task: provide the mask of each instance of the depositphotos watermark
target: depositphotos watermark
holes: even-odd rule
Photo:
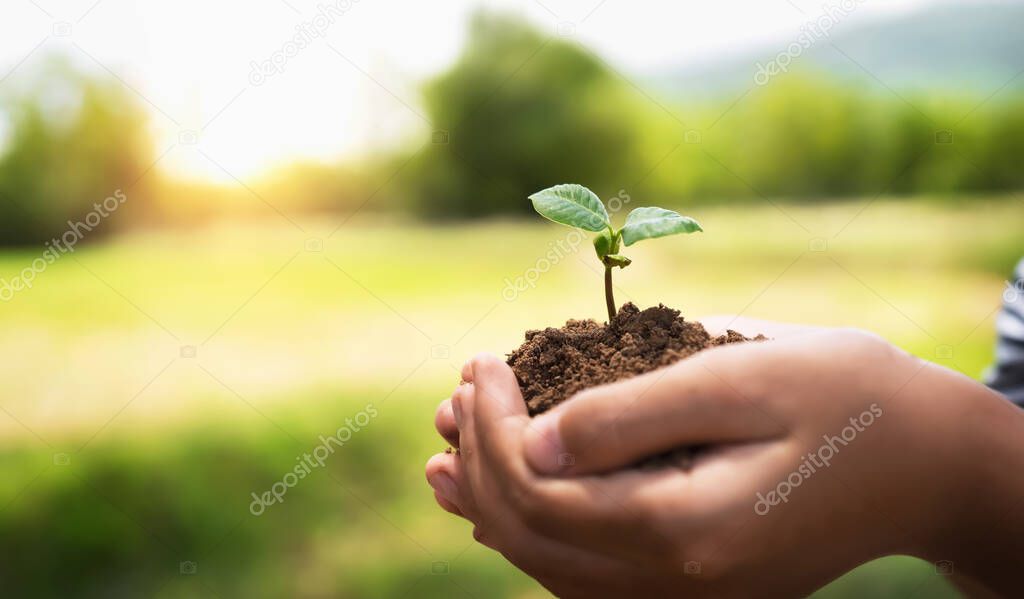
[[[1024,278],[1016,280],[1012,284],[1009,280],[1005,282],[1005,289],[1003,293],[1003,298],[1006,304],[1013,304],[1018,302],[1024,295]]]
[[[7,302],[14,298],[17,292],[32,288],[36,277],[65,254],[74,252],[76,245],[90,232],[101,224],[103,220],[108,217],[127,201],[127,196],[120,188],[101,202],[95,202],[91,211],[78,221],[67,220],[68,229],[61,235],[45,243],[46,249],[17,275],[9,280],[0,277],[0,301]]]
[[[850,425],[843,428],[838,435],[823,435],[824,444],[819,447],[817,451],[806,454],[798,468],[793,471],[772,490],[766,494],[756,493],[757,500],[754,505],[755,513],[762,516],[767,515],[773,507],[781,503],[788,503],[788,498],[793,489],[799,486],[821,469],[828,468],[831,464],[831,460],[840,452],[840,448],[847,446],[856,439],[858,434],[870,426],[883,415],[882,408],[873,402],[868,408],[857,417],[849,418]]]
[[[772,77],[781,73],[788,72],[791,63],[807,49],[820,39],[830,35],[830,30],[842,20],[850,15],[864,0],[840,0],[839,4],[831,5],[825,3],[822,7],[823,13],[818,17],[800,26],[800,33],[797,38],[771,60],[764,64],[757,62],[758,69],[754,76],[755,85],[762,86],[768,83]]]
[[[284,72],[286,64],[303,50],[310,46],[316,38],[322,38],[337,19],[347,13],[358,0],[336,0],[329,4],[319,4],[317,14],[309,21],[305,21],[295,26],[296,33],[268,58],[262,62],[250,61],[252,69],[249,76],[249,82],[254,86],[260,86],[273,76]]]
[[[586,233],[574,227],[565,237],[549,244],[549,250],[521,275],[511,279],[507,277],[504,280],[505,286],[502,291],[502,296],[505,301],[510,302],[515,301],[522,292],[536,287],[537,281],[541,276],[567,257],[576,253],[583,242],[587,240]],[[609,199],[607,203],[607,211],[610,216],[618,213],[623,207],[631,202],[631,197],[624,189],[620,189],[617,195]]]
[[[268,506],[284,502],[285,494],[301,480],[311,474],[314,469],[323,467],[329,457],[351,439],[353,435],[367,426],[379,413],[374,404],[368,404],[352,418],[345,418],[345,423],[330,437],[319,436],[320,443],[313,450],[295,458],[298,463],[268,490],[261,494],[251,493],[253,499],[248,509],[253,516],[261,516]]]

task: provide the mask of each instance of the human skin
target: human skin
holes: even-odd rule
[[[1001,396],[965,376],[911,356],[875,336],[850,329],[822,329],[746,321],[729,321],[735,330],[767,332],[772,341],[718,347],[645,375],[588,390],[531,421],[511,369],[497,357],[480,354],[463,368],[463,383],[437,410],[438,432],[461,452],[432,456],[425,471],[440,506],[474,523],[474,536],[561,597],[806,595],[863,562],[886,555],[905,554],[933,562],[948,560],[965,585],[1007,596],[1019,594],[1024,563],[1024,414]],[[631,467],[638,461],[680,446],[702,447],[689,469]],[[828,437],[836,449],[824,466]],[[775,505],[757,503],[775,490]],[[849,441],[834,441],[845,432]]]

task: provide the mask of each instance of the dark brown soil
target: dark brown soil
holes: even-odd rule
[[[527,331],[525,343],[509,355],[508,362],[516,375],[531,416],[542,413],[583,389],[635,376],[675,362],[706,348],[731,343],[766,339],[761,334],[752,340],[730,329],[725,335],[711,337],[700,323],[685,321],[678,311],[661,305],[640,311],[633,303],[626,303],[608,326],[591,320],[569,320],[563,328]]]

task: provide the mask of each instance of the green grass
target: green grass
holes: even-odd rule
[[[522,275],[571,230],[534,223],[502,222],[436,227],[361,218],[330,235],[334,222],[303,222],[305,233],[279,223],[211,226],[199,230],[140,233],[106,240],[59,260],[38,277],[33,289],[0,306],[0,376],[5,383],[0,424],[0,577],[14,594],[107,596],[282,595],[298,596],[543,597],[543,591],[496,555],[472,543],[469,526],[436,509],[422,477],[422,463],[443,446],[431,430],[433,408],[454,386],[458,365],[479,350],[503,353],[518,345],[525,329],[559,324],[570,318],[603,316],[601,274],[587,242],[546,271],[512,302],[501,297],[506,280]],[[931,360],[940,344],[953,347],[953,358],[937,360],[977,378],[991,359],[993,315],[1006,277],[1019,252],[1024,202],[1012,199],[933,205],[884,201],[828,205],[689,210],[708,232],[629,251],[636,264],[616,275],[617,297],[643,306],[664,302],[692,315],[741,312],[748,316],[868,328]],[[820,592],[823,597],[932,595],[952,592],[931,566],[908,558],[890,558],[861,567]],[[306,452],[371,401],[380,406],[380,416],[259,518],[249,515],[250,492],[264,492]],[[24,250],[0,254],[0,277],[11,278],[39,252]],[[323,238],[323,252],[304,251],[307,238]],[[179,563],[195,560],[198,574],[180,575]],[[827,252],[809,251],[812,238],[827,240]],[[431,574],[433,562],[448,562],[449,574]],[[70,465],[54,465],[54,453],[70,454]],[[197,346],[195,359],[180,356],[186,345]]]

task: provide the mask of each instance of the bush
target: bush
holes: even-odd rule
[[[622,188],[644,203],[675,204],[783,197],[816,201],[845,196],[1003,192],[1024,187],[1024,174],[1013,162],[1024,150],[1024,94],[1005,89],[999,96],[896,94],[872,81],[837,80],[827,73],[799,68],[751,90],[741,98],[725,97],[712,101],[654,99],[641,92],[589,51],[555,37],[548,38],[516,18],[482,13],[473,18],[466,48],[455,66],[425,85],[425,104],[437,136],[404,172],[406,193],[419,213],[440,217],[517,213],[529,210],[528,193],[566,180],[586,184],[600,195],[613,195]],[[942,135],[951,130],[952,144]]]
[[[47,65],[16,92],[4,98],[2,113],[10,125],[6,141],[0,148],[0,245],[36,244],[52,239],[68,228],[68,220],[78,219],[118,189],[127,190],[150,163],[152,153],[144,129],[144,112],[118,81],[92,79],[76,72],[65,63],[54,62]]]

